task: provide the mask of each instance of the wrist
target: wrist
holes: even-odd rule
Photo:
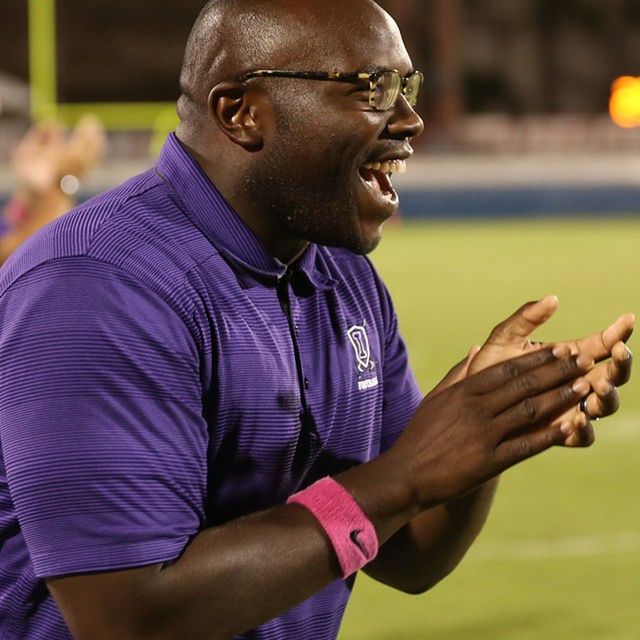
[[[375,527],[350,493],[339,483],[332,478],[325,477],[303,490],[291,496],[287,502],[300,504],[313,514],[331,543],[340,566],[343,578],[349,577],[374,559],[378,552],[379,544]]]
[[[390,450],[374,459],[339,475],[336,478],[353,496],[374,525],[381,545],[422,510],[415,499],[416,495],[406,475],[402,460],[397,458],[394,452]]]

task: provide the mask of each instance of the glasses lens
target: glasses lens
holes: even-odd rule
[[[417,70],[406,79],[406,85],[404,95],[411,106],[414,107],[417,103],[421,88],[424,81],[424,77],[422,73]]]
[[[396,72],[392,71],[385,71],[378,79],[375,85],[373,95],[373,105],[377,110],[384,111],[391,109],[395,103],[399,96],[402,84],[401,76]]]

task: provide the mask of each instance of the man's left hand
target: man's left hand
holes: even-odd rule
[[[577,405],[557,420],[566,436],[564,446],[581,447],[592,445],[595,437],[592,421],[615,413],[620,405],[618,388],[629,380],[632,368],[632,353],[625,344],[634,330],[635,316],[631,313],[624,314],[604,330],[579,339],[550,344],[531,342],[530,337],[534,330],[541,326],[554,314],[558,307],[558,297],[548,296],[542,300],[525,304],[509,318],[494,328],[484,345],[478,350],[471,351],[460,373],[471,375],[499,362],[519,356],[529,351],[552,347],[570,352],[574,355],[581,353],[589,354],[597,364],[585,375],[591,384],[592,391],[584,404],[585,412]]]

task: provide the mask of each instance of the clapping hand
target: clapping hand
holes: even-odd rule
[[[616,413],[620,403],[618,388],[629,380],[632,368],[632,354],[626,344],[634,329],[635,317],[632,313],[623,314],[607,328],[582,338],[558,343],[547,343],[531,342],[530,337],[535,330],[549,320],[558,308],[558,297],[549,296],[541,300],[525,304],[507,319],[495,327],[482,347],[474,347],[462,364],[452,370],[435,391],[493,365],[529,352],[551,347],[558,353],[566,352],[574,355],[585,354],[593,359],[596,364],[585,375],[591,386],[591,393],[579,404],[573,407],[557,419],[566,437],[563,445],[572,447],[589,446],[596,439],[592,423],[596,419]]]

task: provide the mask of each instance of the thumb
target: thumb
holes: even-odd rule
[[[549,295],[539,301],[528,303],[524,305],[508,318],[493,329],[487,341],[488,344],[504,346],[520,342],[527,339],[539,327],[549,320],[559,307],[559,298],[554,295]]]

